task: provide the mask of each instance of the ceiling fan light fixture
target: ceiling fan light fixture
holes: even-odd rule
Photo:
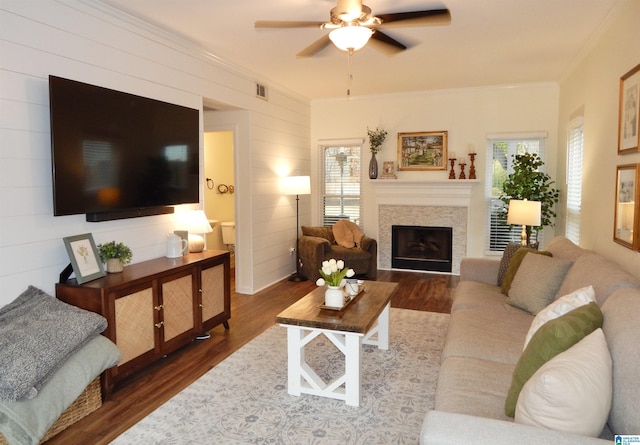
[[[329,37],[335,46],[341,50],[346,51],[352,50],[356,51],[364,47],[374,32],[370,28],[359,26],[344,26],[333,30],[329,33]]]

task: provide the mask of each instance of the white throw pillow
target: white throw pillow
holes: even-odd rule
[[[561,297],[556,300],[537,313],[527,333],[523,349],[524,350],[535,332],[546,322],[561,316],[580,306],[585,305],[595,300],[595,292],[592,286],[588,286],[577,290],[571,293]]]
[[[518,398],[515,413],[515,422],[587,436],[598,437],[605,425],[610,411],[612,399],[612,362],[602,329],[597,329],[572,347],[556,356],[540,367],[524,386]]]

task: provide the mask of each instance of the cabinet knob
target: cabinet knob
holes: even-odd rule
[[[199,293],[203,293],[203,291],[201,288],[199,289],[198,290]]]
[[[157,311],[161,311],[159,310],[163,309],[163,305],[162,304],[160,305],[154,307],[154,309]]]
[[[160,322],[155,324],[155,325],[157,328],[161,328],[164,324],[164,322],[162,321]]]
[[[203,308],[204,306],[204,305],[200,303],[199,306],[199,307]]]

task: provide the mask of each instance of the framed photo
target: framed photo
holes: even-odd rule
[[[619,106],[618,150],[619,154],[639,152],[640,140],[640,64],[620,78]]]
[[[63,238],[77,282],[80,284],[102,277],[106,274],[91,233],[77,235]]]
[[[614,229],[614,241],[624,246],[634,250],[640,250],[640,238],[639,234],[640,226],[640,164],[629,164],[617,166],[616,185]]]
[[[447,131],[442,131],[438,132],[426,132],[398,133],[398,171],[443,170],[447,170]]]

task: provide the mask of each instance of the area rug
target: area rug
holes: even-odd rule
[[[276,325],[268,329],[113,441],[115,445],[142,444],[192,445],[233,444],[417,444],[422,423],[427,411],[433,408],[436,383],[449,315],[392,308],[390,314],[390,348],[386,351],[363,345],[361,407],[346,406],[345,402],[312,395],[292,396],[287,393],[287,360],[286,329]],[[343,355],[323,336],[318,336],[305,350],[307,360],[315,371],[326,381],[342,372],[344,365]]]

